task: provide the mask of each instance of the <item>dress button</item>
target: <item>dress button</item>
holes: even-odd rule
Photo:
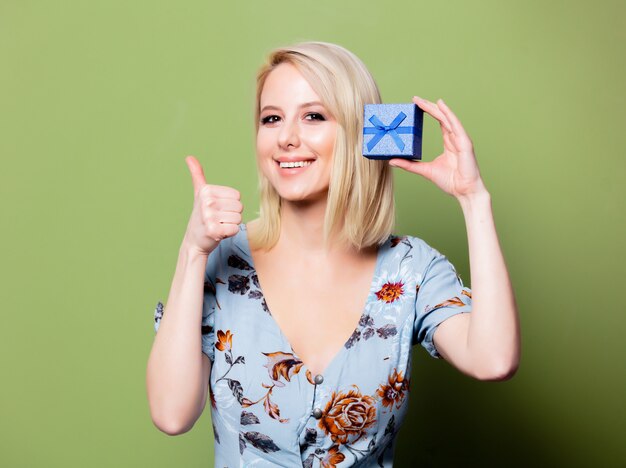
[[[316,419],[320,419],[322,416],[322,410],[319,408],[315,408],[312,413],[313,415]]]
[[[322,384],[324,380],[323,376],[320,374],[319,374],[315,376],[314,379],[315,384]]]

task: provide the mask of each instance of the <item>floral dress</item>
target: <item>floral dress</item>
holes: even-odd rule
[[[214,466],[231,468],[244,466],[267,467],[392,467],[396,436],[408,409],[412,347],[419,342],[434,358],[440,358],[432,339],[437,325],[455,314],[471,311],[471,290],[465,286],[447,258],[418,238],[410,236],[391,236],[379,247],[374,276],[366,304],[355,330],[321,375],[313,375],[294,351],[273,318],[264,298],[251,256],[245,224],[241,224],[238,234],[222,241],[208,257],[205,278],[201,336],[202,350],[212,361],[209,392],[215,444]],[[163,304],[158,302],[154,316],[156,332],[163,314]]]

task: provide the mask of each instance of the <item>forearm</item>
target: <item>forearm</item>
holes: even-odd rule
[[[471,197],[459,199],[465,218],[469,247],[472,299],[473,304],[467,331],[467,355],[471,362],[477,376],[491,375],[498,379],[510,376],[517,369],[520,353],[520,336],[518,312],[511,283],[496,231],[493,215],[490,195],[486,189]]]
[[[202,411],[201,406],[206,397],[207,382],[203,382],[202,370],[201,330],[204,280],[207,256],[188,248],[184,240],[180,249],[175,273],[163,315],[153,345],[148,362],[146,379],[148,397],[152,419],[161,430],[174,433],[187,431],[198,418]]]

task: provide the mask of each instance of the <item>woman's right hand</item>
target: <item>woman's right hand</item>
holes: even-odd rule
[[[238,232],[242,217],[243,206],[240,200],[240,192],[230,187],[207,184],[202,167],[194,156],[189,156],[185,159],[191,174],[194,190],[194,204],[185,235],[185,241],[188,247],[196,249],[200,253],[206,255],[210,254],[224,238],[233,236]]]

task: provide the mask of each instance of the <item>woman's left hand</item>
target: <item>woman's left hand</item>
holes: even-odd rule
[[[456,116],[440,98],[436,104],[415,96],[412,101],[424,111],[439,121],[443,136],[444,152],[431,162],[415,161],[399,158],[389,159],[389,164],[420,175],[436,184],[442,190],[458,199],[470,196],[486,190],[480,174],[471,139]]]

